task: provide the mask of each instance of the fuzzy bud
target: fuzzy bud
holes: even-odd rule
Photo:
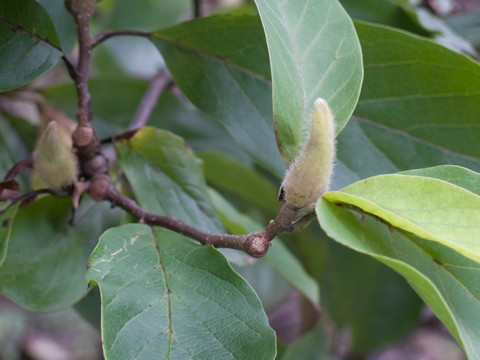
[[[288,206],[298,209],[312,208],[320,197],[327,191],[331,178],[335,153],[335,125],[333,115],[327,103],[324,99],[318,98],[315,102],[311,122],[310,136],[303,151],[293,160],[288,169],[282,184],[281,190],[284,200]]]
[[[37,142],[33,156],[34,160],[34,169],[40,178],[49,189],[59,189],[72,183],[77,174],[77,159],[75,155],[72,151],[72,147],[71,132],[65,127],[55,121],[50,121],[41,134]]]

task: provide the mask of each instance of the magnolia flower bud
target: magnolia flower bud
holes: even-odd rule
[[[287,205],[294,208],[299,209],[313,208],[318,199],[327,191],[331,178],[335,153],[335,125],[333,115],[327,103],[324,99],[318,98],[315,102],[311,122],[310,136],[303,151],[293,160],[288,169],[285,177],[282,183],[281,190],[283,194],[283,198]]]
[[[77,159],[75,155],[72,151],[72,147],[71,132],[67,127],[57,123],[57,121],[51,120],[41,134],[37,142],[33,156],[34,160],[34,169],[40,178],[48,188],[56,190],[68,185],[72,183],[77,174]]]

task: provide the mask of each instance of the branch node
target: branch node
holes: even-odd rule
[[[94,135],[93,130],[90,126],[78,126],[75,130],[72,135],[72,139],[74,146],[79,147],[83,147],[89,144],[92,140]]]
[[[255,232],[248,235],[247,239],[244,244],[244,251],[253,257],[258,258],[265,256],[268,250],[272,243],[266,236],[265,231],[258,231],[260,232]]]
[[[89,188],[89,193],[92,199],[96,201],[101,201],[107,198],[111,188],[112,184],[110,179],[108,175],[104,174],[96,174],[92,179],[91,184]]]
[[[105,157],[102,153],[98,153],[84,162],[82,169],[84,174],[87,178],[92,177],[93,177],[97,174],[104,174],[108,173],[108,165],[107,161]]]

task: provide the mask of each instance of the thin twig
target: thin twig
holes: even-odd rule
[[[38,190],[33,190],[25,194],[22,194],[18,196],[11,198],[6,199],[2,199],[2,201],[9,200],[10,204],[4,209],[0,211],[0,215],[4,213],[12,206],[19,202],[21,202],[21,207],[29,204],[39,195],[43,194],[47,194],[56,195],[52,190],[48,189],[36,189]]]
[[[132,36],[151,37],[152,33],[151,32],[147,32],[135,30],[106,30],[101,33],[97,35],[93,38],[92,44],[92,48],[96,47],[98,45],[108,39],[112,37],[119,36]]]
[[[212,245],[215,247],[226,247],[235,249],[245,251],[245,245],[249,235],[240,235],[218,234],[207,232],[189,225],[174,217],[160,215],[149,212],[141,207],[133,200],[125,196],[117,191],[114,186],[111,186],[104,200],[110,201],[113,206],[117,206],[125,210],[145,224],[154,225],[166,228],[196,240],[205,245]]]
[[[89,66],[92,50],[92,39],[90,35],[90,23],[96,4],[96,0],[65,0],[67,8],[73,16],[76,26],[79,45],[78,60],[76,70],[76,74],[73,78],[77,89],[78,105],[77,117],[78,125],[72,135],[72,139],[80,165],[81,175],[87,179],[91,178],[96,174],[108,172],[108,165],[105,158],[101,152],[101,144],[92,127],[91,123],[93,116],[91,104],[91,97],[88,87],[88,76]]]
[[[207,232],[189,225],[174,217],[160,215],[149,212],[141,207],[133,200],[118,192],[108,178],[108,186],[103,185],[99,186],[105,189],[104,193],[97,198],[109,201],[113,206],[117,206],[123,209],[138,219],[143,223],[163,227],[194,239],[205,245],[211,245],[218,248],[230,248],[243,251],[254,257],[263,257],[267,253],[272,241],[276,236],[286,232],[291,232],[298,217],[298,211],[289,207],[284,202],[276,218],[270,221],[269,225],[263,230],[243,235],[219,234]]]
[[[157,103],[158,98],[165,88],[171,83],[172,79],[170,75],[167,71],[160,71],[153,77],[138,107],[130,125],[128,129],[130,130],[134,130],[145,126],[153,110]]]
[[[89,31],[91,16],[90,12],[81,12],[77,13],[74,13],[74,18],[76,23],[79,46],[78,62],[76,72],[76,79],[74,79],[76,85],[78,100],[78,107],[79,107],[77,115],[79,126],[85,127],[89,127],[92,116],[91,103],[91,99],[88,88],[88,82],[87,84],[90,58],[92,49],[92,40],[90,36]]]
[[[12,180],[19,174],[28,169],[33,167],[33,157],[30,156],[25,159],[22,160],[15,164],[7,173],[5,177],[4,181]]]

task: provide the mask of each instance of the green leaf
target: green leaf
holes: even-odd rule
[[[180,359],[185,358],[208,359],[216,358],[229,359],[241,359],[250,358],[273,359],[275,355],[275,335],[268,322],[258,299],[250,286],[231,269],[223,256],[211,247],[199,246],[170,231],[158,229],[154,231],[145,225],[131,224],[109,230],[102,236],[90,259],[87,280],[100,286],[102,301],[102,333],[105,359]]]
[[[318,220],[328,235],[345,246],[369,255],[391,267],[405,277],[421,297],[435,312],[463,347],[470,359],[480,357],[477,344],[480,339],[478,330],[480,303],[477,283],[480,267],[478,260],[478,246],[474,243],[478,237],[478,212],[480,208],[480,198],[478,192],[479,174],[456,167],[438,167],[431,169],[417,170],[397,175],[387,175],[371,178],[354,184],[339,192],[327,193],[317,207]],[[465,183],[468,189],[461,188]]]
[[[278,191],[272,183],[253,169],[241,163],[233,157],[222,152],[216,151],[197,152],[197,156],[203,160],[205,169],[205,174],[208,182],[218,187],[226,190],[249,202],[250,204],[254,204],[269,214],[269,216],[274,216],[279,207],[279,203],[277,199]]]
[[[266,35],[272,71],[273,97],[273,112],[277,144],[285,161],[288,165],[304,146],[306,141],[315,99],[319,97],[326,99],[334,114],[336,120],[337,134],[343,128],[349,119],[357,102],[361,87],[363,71],[360,45],[350,18],[337,1],[325,0],[310,2],[306,0],[294,1],[256,0],[256,2]]]
[[[68,226],[71,204],[70,199],[59,199],[48,195],[19,210],[14,220],[7,252],[5,259],[0,269],[0,292],[5,295],[23,307],[33,311],[55,311],[69,307],[86,294],[85,272],[89,255],[101,233],[107,228],[120,223],[121,211],[111,211],[108,204],[95,203],[89,200],[83,200],[75,215],[75,227]]]
[[[219,220],[208,196],[206,183],[201,162],[186,145],[183,139],[164,130],[160,130],[150,127],[144,127],[128,140],[124,140],[116,145],[120,164],[130,182],[137,200],[142,207],[154,213],[165,215],[174,216],[193,226],[199,227],[205,231],[220,232],[224,229]]]
[[[424,36],[428,35],[428,31],[421,26],[415,18],[413,5],[407,2],[392,0],[381,1],[373,0],[365,0],[361,1],[353,0],[340,0],[341,4],[353,19],[377,23],[410,31]]]
[[[415,169],[402,172],[402,174],[435,178],[436,179],[442,180],[462,188],[480,196],[480,182],[476,181],[479,179],[479,174],[475,172],[465,168],[457,166],[445,165],[447,166],[440,166],[423,169]]]
[[[16,88],[26,84],[32,81],[53,68],[61,57],[60,44],[54,25],[48,14],[40,4],[33,0],[12,0],[0,3],[0,65],[0,92]]]
[[[261,165],[279,177],[283,176],[285,167],[275,146],[272,119],[272,110],[270,76],[265,39],[258,16],[217,16],[215,17],[195,19],[154,33],[152,40],[161,53],[176,83],[193,104],[222,124],[240,147]]]
[[[480,261],[480,244],[475,240],[480,238],[480,227],[478,223],[480,216],[480,196],[460,187],[444,181],[429,177],[395,174],[375,176],[353,184],[339,191],[331,192],[324,195],[325,199],[332,202],[352,205],[367,213],[377,216],[393,226],[412,233],[422,238],[440,243],[457,251],[463,255],[475,261]],[[480,182],[480,174],[471,172],[469,180],[473,182]]]
[[[480,148],[477,141],[480,136],[479,117],[474,115],[480,113],[480,65],[468,58],[445,48],[431,41],[393,29],[357,22],[356,28],[361,41],[365,66],[365,77],[361,95],[355,114],[359,117],[358,123],[374,144],[402,169],[411,167],[422,146],[430,154],[435,154],[437,162],[443,156],[443,163],[456,163],[458,157],[478,161],[480,157]],[[437,163],[422,166],[439,165]],[[432,155],[424,155],[423,159]]]
[[[110,29],[133,29],[145,31],[149,31],[173,25],[181,18],[186,16],[190,10],[191,4],[191,0],[178,0],[174,2],[143,1],[141,4],[127,0],[115,0],[113,9],[109,15],[111,15],[107,28]]]
[[[365,67],[365,75],[362,92],[355,114],[339,136],[337,144],[337,159],[332,188],[338,189],[358,180],[384,173],[392,173],[413,168],[421,168],[446,164],[454,164],[480,171],[480,148],[475,140],[478,127],[478,120],[475,114],[480,112],[478,89],[480,85],[479,65],[467,58],[430,41],[399,31],[369,24],[357,23],[357,31],[362,45]],[[429,138],[419,135],[423,128]],[[459,151],[458,147],[465,147],[469,151]]]
[[[15,217],[18,209],[20,205],[20,201],[15,204],[10,206],[6,209],[1,211],[0,216],[0,269],[7,255],[8,245],[10,238],[12,226]]]
[[[73,49],[75,45],[77,38],[75,23],[72,15],[68,11],[65,6],[63,2],[59,2],[59,0],[38,0],[38,1],[50,15],[51,19],[54,24],[58,35],[62,50],[65,54],[69,54]]]
[[[413,330],[418,323],[423,303],[402,277],[384,265],[367,256],[355,252],[328,239],[324,239],[324,233],[318,233],[317,237],[324,247],[317,256],[317,262],[324,257],[323,265],[317,278],[322,292],[322,301],[329,315],[338,328],[349,332],[351,339],[351,349],[356,354],[366,354],[379,349],[399,340]],[[307,251],[315,239],[304,245]]]
[[[331,346],[328,333],[325,328],[326,326],[325,321],[317,323],[314,329],[305,334],[288,347],[281,358],[281,360],[334,360],[339,359],[335,356],[330,353]]]

